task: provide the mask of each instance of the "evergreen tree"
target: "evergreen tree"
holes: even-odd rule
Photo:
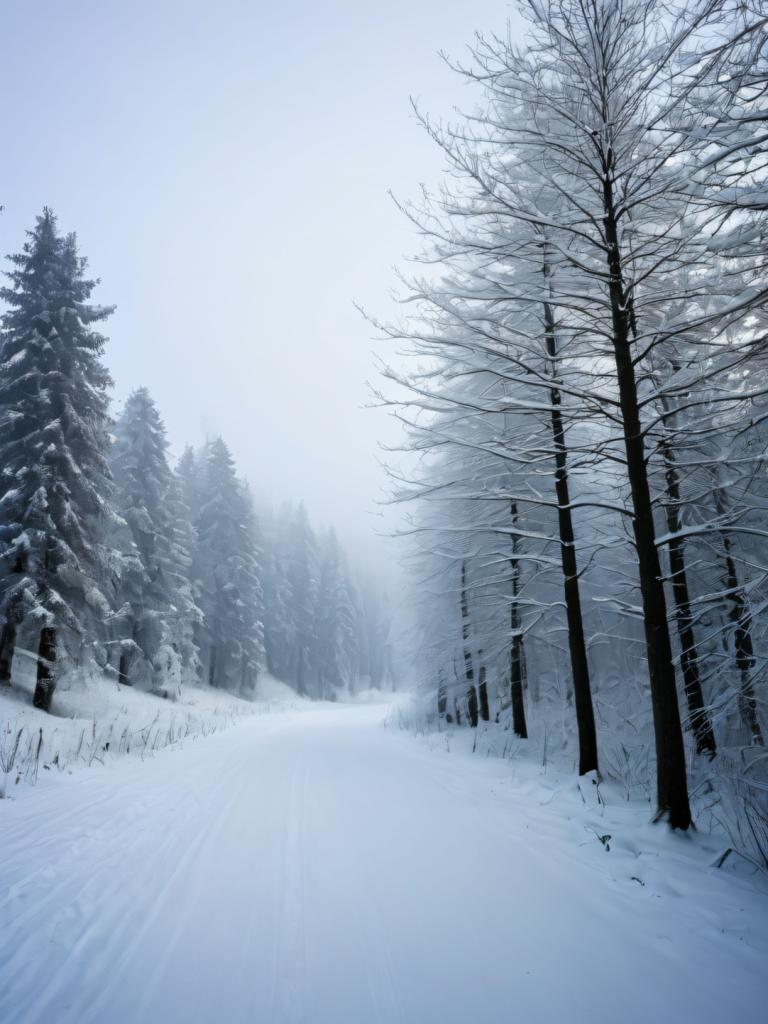
[[[109,567],[104,538],[109,514],[110,476],[107,458],[109,445],[108,390],[112,382],[101,361],[106,339],[91,326],[107,318],[114,308],[89,305],[88,300],[97,282],[85,276],[86,259],[78,255],[75,235],[60,236],[53,213],[46,208],[32,229],[21,253],[11,256],[10,286],[0,292],[9,309],[3,317],[0,368],[0,515],[4,525],[0,561],[0,612],[3,624],[0,642],[0,677],[8,682],[19,629],[35,635],[38,653],[35,705],[48,711],[56,683],[58,657],[65,654],[76,663],[82,659],[86,644],[100,634],[100,624],[110,608],[103,590]]]
[[[361,675],[366,677],[370,686],[374,688],[381,688],[389,671],[388,659],[391,624],[386,602],[377,581],[372,574],[367,574],[358,583],[360,612],[359,625],[359,644],[361,652]]]
[[[201,482],[200,461],[196,456],[192,446],[187,444],[177,464],[175,474],[179,484],[181,499],[189,511],[191,522],[195,523],[199,515]]]
[[[334,686],[353,687],[359,675],[360,659],[360,646],[358,630],[360,611],[357,596],[347,576],[335,531],[331,529],[323,539],[317,594],[317,603],[315,633],[319,696],[326,699],[332,697]]]
[[[316,678],[315,647],[315,611],[318,580],[316,540],[303,501],[292,516],[288,528],[288,549],[285,570],[291,597],[291,615],[293,627],[290,677],[300,695],[314,695]]]
[[[284,505],[280,516],[267,524],[265,551],[263,559],[264,575],[264,625],[266,660],[269,671],[277,678],[286,680],[290,678],[291,664],[291,654],[294,644],[295,630],[291,588],[286,572],[287,560],[287,533],[285,526],[290,514]]]
[[[170,571],[174,592],[174,606],[175,618],[174,643],[180,657],[181,681],[183,685],[193,685],[200,682],[201,666],[199,651],[199,638],[203,617],[196,595],[193,575],[197,557],[197,536],[192,523],[191,511],[184,498],[181,483],[177,475],[172,475],[166,499],[170,528]]]
[[[240,494],[243,522],[243,540],[240,555],[236,562],[235,580],[242,599],[241,668],[239,694],[249,699],[254,699],[258,675],[265,661],[264,634],[264,597],[261,566],[263,555],[262,540],[250,490],[247,485],[243,483]]]
[[[123,565],[117,588],[117,620],[121,628],[119,674],[121,682],[141,682],[166,695],[178,693],[183,673],[195,670],[196,658],[191,631],[197,613],[188,576],[191,527],[167,458],[167,442],[164,425],[147,388],[140,388],[130,396],[117,426],[112,462],[120,524],[117,541],[123,553]]]
[[[201,601],[204,618],[203,654],[206,678],[211,686],[224,688],[252,697],[263,654],[263,626],[260,616],[262,601],[258,562],[259,556],[252,503],[245,489],[237,478],[232,457],[224,441],[219,437],[208,445],[205,456],[205,472],[202,480],[198,524]]]
[[[178,486],[178,496],[179,502],[189,520],[189,530],[186,541],[186,552],[189,562],[187,573],[191,587],[191,597],[197,613],[193,617],[192,637],[197,655],[197,660],[194,671],[196,681],[202,680],[202,665],[200,654],[204,644],[204,615],[202,611],[203,599],[203,571],[197,526],[199,521],[202,485],[203,456],[196,454],[191,446],[187,444],[176,466],[175,475]]]

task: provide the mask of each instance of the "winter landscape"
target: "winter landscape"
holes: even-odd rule
[[[0,12],[0,73],[9,102],[0,203],[5,262],[0,301],[0,1013],[1,1024],[648,1024],[762,1024],[768,1017],[768,10],[766,0],[536,0],[367,5],[341,0],[280,10],[247,1],[11,3]]]

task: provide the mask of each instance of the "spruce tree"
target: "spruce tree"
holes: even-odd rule
[[[271,517],[266,524],[266,541],[263,562],[264,602],[265,606],[264,621],[266,658],[269,671],[277,678],[292,682],[293,665],[296,636],[293,595],[288,569],[290,562],[290,542],[289,529],[294,513],[288,504],[283,504],[277,516]]]
[[[197,524],[200,556],[201,603],[204,615],[203,643],[204,673],[208,683],[249,697],[253,695],[263,654],[263,625],[260,617],[262,600],[259,572],[259,553],[255,531],[255,518],[249,496],[237,477],[232,457],[223,439],[217,438],[207,446],[200,498],[200,510]]]
[[[187,445],[178,461],[175,473],[179,486],[181,499],[189,511],[191,522],[196,522],[199,515],[200,506],[201,472],[200,462],[191,445]]]
[[[313,696],[316,689],[316,657],[315,611],[318,581],[317,552],[316,539],[302,501],[291,518],[288,528],[288,549],[285,571],[290,590],[293,627],[292,666],[291,677],[299,694]]]
[[[194,577],[197,555],[197,535],[192,523],[192,513],[185,499],[179,478],[174,474],[170,482],[166,498],[166,503],[170,526],[170,574],[173,586],[174,604],[172,610],[172,621],[174,621],[173,646],[180,656],[181,681],[185,685],[194,685],[200,682],[201,666],[199,651],[199,637],[203,616],[197,600]]]
[[[359,673],[361,653],[360,649],[359,626],[360,611],[356,593],[347,576],[340,547],[334,530],[330,529],[323,539],[318,585],[315,633],[319,696],[326,699],[333,697],[333,688],[338,686],[353,688]]]
[[[188,562],[187,575],[190,582],[190,594],[195,610],[192,616],[192,641],[195,649],[194,678],[197,683],[203,680],[203,672],[201,652],[205,643],[204,632],[203,595],[203,567],[201,563],[202,554],[197,529],[199,521],[204,461],[202,455],[197,455],[191,445],[187,444],[176,466],[175,475],[177,486],[178,507],[184,518],[188,518],[189,528],[184,528],[185,536],[184,548]]]
[[[239,694],[248,699],[254,699],[258,676],[265,661],[264,630],[264,596],[262,578],[263,547],[257,517],[255,513],[251,493],[247,485],[242,484],[240,497],[242,506],[243,526],[242,547],[235,565],[235,580],[241,595],[242,630],[241,635],[241,672]]]
[[[121,626],[119,676],[122,682],[142,683],[167,696],[177,694],[184,674],[196,669],[196,655],[191,632],[197,613],[189,581],[191,529],[178,484],[168,464],[166,432],[161,417],[147,389],[140,388],[131,395],[117,424],[112,463],[120,525],[116,544],[123,552],[122,569],[117,589],[118,621]]]
[[[21,253],[11,256],[10,286],[0,291],[9,308],[2,318],[0,371],[0,517],[4,525],[0,561],[0,613],[3,625],[0,640],[0,677],[8,683],[19,630],[37,647],[37,680],[33,704],[48,711],[55,688],[60,656],[78,664],[101,635],[101,623],[110,608],[103,592],[108,573],[108,554],[104,543],[110,499],[108,390],[112,382],[101,361],[106,339],[92,327],[109,316],[113,309],[87,303],[97,282],[85,276],[86,259],[78,255],[75,235],[60,236],[53,213],[46,208],[32,229]]]

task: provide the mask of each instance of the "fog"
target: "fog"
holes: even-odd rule
[[[3,7],[0,76],[5,97],[1,227],[3,252],[19,251],[25,230],[45,203],[57,212],[61,230],[75,230],[93,271],[102,281],[95,298],[119,306],[106,328],[111,340],[105,358],[113,374],[117,404],[138,385],[148,385],[164,415],[174,450],[221,432],[258,495],[274,502],[304,498],[315,521],[332,521],[357,545],[377,527],[384,482],[376,444],[396,441],[399,430],[385,410],[370,410],[366,381],[375,377],[372,330],[352,305],[354,299],[381,316],[391,312],[392,267],[418,247],[418,239],[389,199],[388,189],[406,198],[439,177],[443,159],[415,122],[408,101],[412,94],[432,113],[450,116],[454,104],[475,100],[436,54],[439,48],[459,56],[476,28],[502,29],[509,10],[497,0],[374,4],[344,2],[280,5],[228,0],[214,4],[181,0],[137,2],[9,2]]]

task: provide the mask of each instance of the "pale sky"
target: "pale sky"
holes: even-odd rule
[[[439,179],[443,159],[412,119],[409,94],[434,115],[451,115],[454,105],[474,106],[475,97],[436,55],[439,49],[459,56],[476,29],[502,31],[512,9],[502,0],[390,0],[385,5],[349,0],[277,5],[240,0],[3,0],[0,10],[0,87],[4,98],[0,184],[2,253],[19,251],[25,230],[46,203],[57,212],[62,230],[75,230],[93,272],[103,280],[94,298],[119,307],[105,328],[111,339],[106,360],[115,378],[118,402],[139,384],[148,386],[161,408],[175,452],[210,433],[222,433],[255,489],[275,501],[304,498],[315,521],[333,521],[358,543],[369,534],[384,481],[376,460],[378,440],[391,441],[398,433],[384,411],[362,409],[368,398],[365,381],[374,376],[372,331],[353,307],[353,299],[383,317],[391,311],[392,267],[419,248],[418,240],[386,195],[389,188],[406,199]]]

